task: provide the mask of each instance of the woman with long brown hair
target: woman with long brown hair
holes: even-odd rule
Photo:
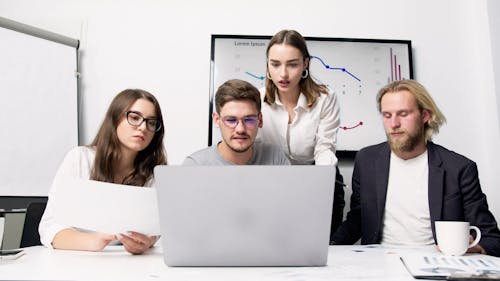
[[[265,87],[260,91],[263,97],[262,112],[264,124],[260,130],[258,137],[265,142],[279,144],[293,165],[337,165],[336,149],[337,133],[340,123],[340,117],[338,99],[334,93],[324,85],[317,83],[311,76],[309,69],[311,57],[307,47],[306,41],[300,33],[294,30],[281,30],[272,37],[266,51],[267,56]],[[344,200],[343,179],[336,167],[336,179],[334,203],[332,213],[332,234],[341,223],[343,216]]]
[[[79,146],[68,152],[56,174],[54,182],[59,178],[70,177],[120,184],[149,187],[153,185],[153,170],[156,165],[166,164],[166,156],[163,144],[164,130],[162,115],[159,103],[153,95],[143,90],[137,89],[128,89],[121,92],[114,98],[109,107],[99,130],[93,142],[88,146]],[[157,240],[157,236],[149,236],[136,232],[131,231],[126,234],[108,234],[96,232],[88,232],[60,224],[54,219],[52,203],[55,192],[55,184],[50,191],[47,206],[39,226],[39,230],[41,241],[45,246],[61,249],[100,251],[112,241],[119,240],[130,253],[141,254],[151,247]]]

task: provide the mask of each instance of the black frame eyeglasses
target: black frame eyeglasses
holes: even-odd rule
[[[126,119],[128,123],[132,126],[137,127],[141,126],[143,122],[146,122],[146,128],[148,131],[156,133],[157,132],[161,129],[161,120],[157,118],[144,118],[140,112],[134,111],[127,111],[126,114]]]
[[[221,117],[221,119],[226,126],[233,129],[237,127],[240,122],[241,121],[246,128],[252,129],[257,127],[259,123],[259,118],[256,114],[255,116],[246,116],[240,119],[234,116],[227,116]]]

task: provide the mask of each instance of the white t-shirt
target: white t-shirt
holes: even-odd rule
[[[390,169],[386,200],[383,222],[383,231],[381,244],[392,246],[399,246],[403,245],[410,246],[429,245],[434,243],[431,226],[428,196],[428,158],[427,151],[415,158],[404,160],[391,153]]]
[[[311,108],[307,107],[307,99],[301,92],[297,105],[294,109],[295,117],[291,124],[288,124],[289,117],[286,109],[277,95],[276,101],[272,106],[262,101],[263,126],[259,131],[257,137],[261,139],[265,142],[279,145],[293,164],[311,164],[315,162],[316,165],[337,165],[337,160],[335,153],[336,149],[337,133],[340,123],[340,117],[338,101],[336,95],[331,92],[328,94],[320,94],[315,103]],[[262,100],[264,99],[265,93],[265,88],[260,89]]]

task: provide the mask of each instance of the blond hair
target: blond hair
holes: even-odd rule
[[[446,118],[439,109],[430,95],[423,85],[414,80],[402,80],[398,81],[395,81],[385,86],[379,90],[377,97],[377,103],[378,111],[381,112],[381,101],[383,96],[387,93],[397,92],[406,90],[413,95],[421,112],[424,110],[428,111],[430,115],[430,119],[424,124],[425,138],[425,142],[432,140],[432,136],[438,133],[440,126],[446,122]]]

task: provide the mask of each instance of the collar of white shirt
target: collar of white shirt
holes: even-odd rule
[[[301,108],[305,110],[309,110],[310,109],[307,105],[307,100],[304,94],[302,93],[300,93],[298,101],[296,106],[295,109],[300,107]],[[277,105],[284,106],[282,102],[280,100],[278,95],[276,95],[276,103]]]

